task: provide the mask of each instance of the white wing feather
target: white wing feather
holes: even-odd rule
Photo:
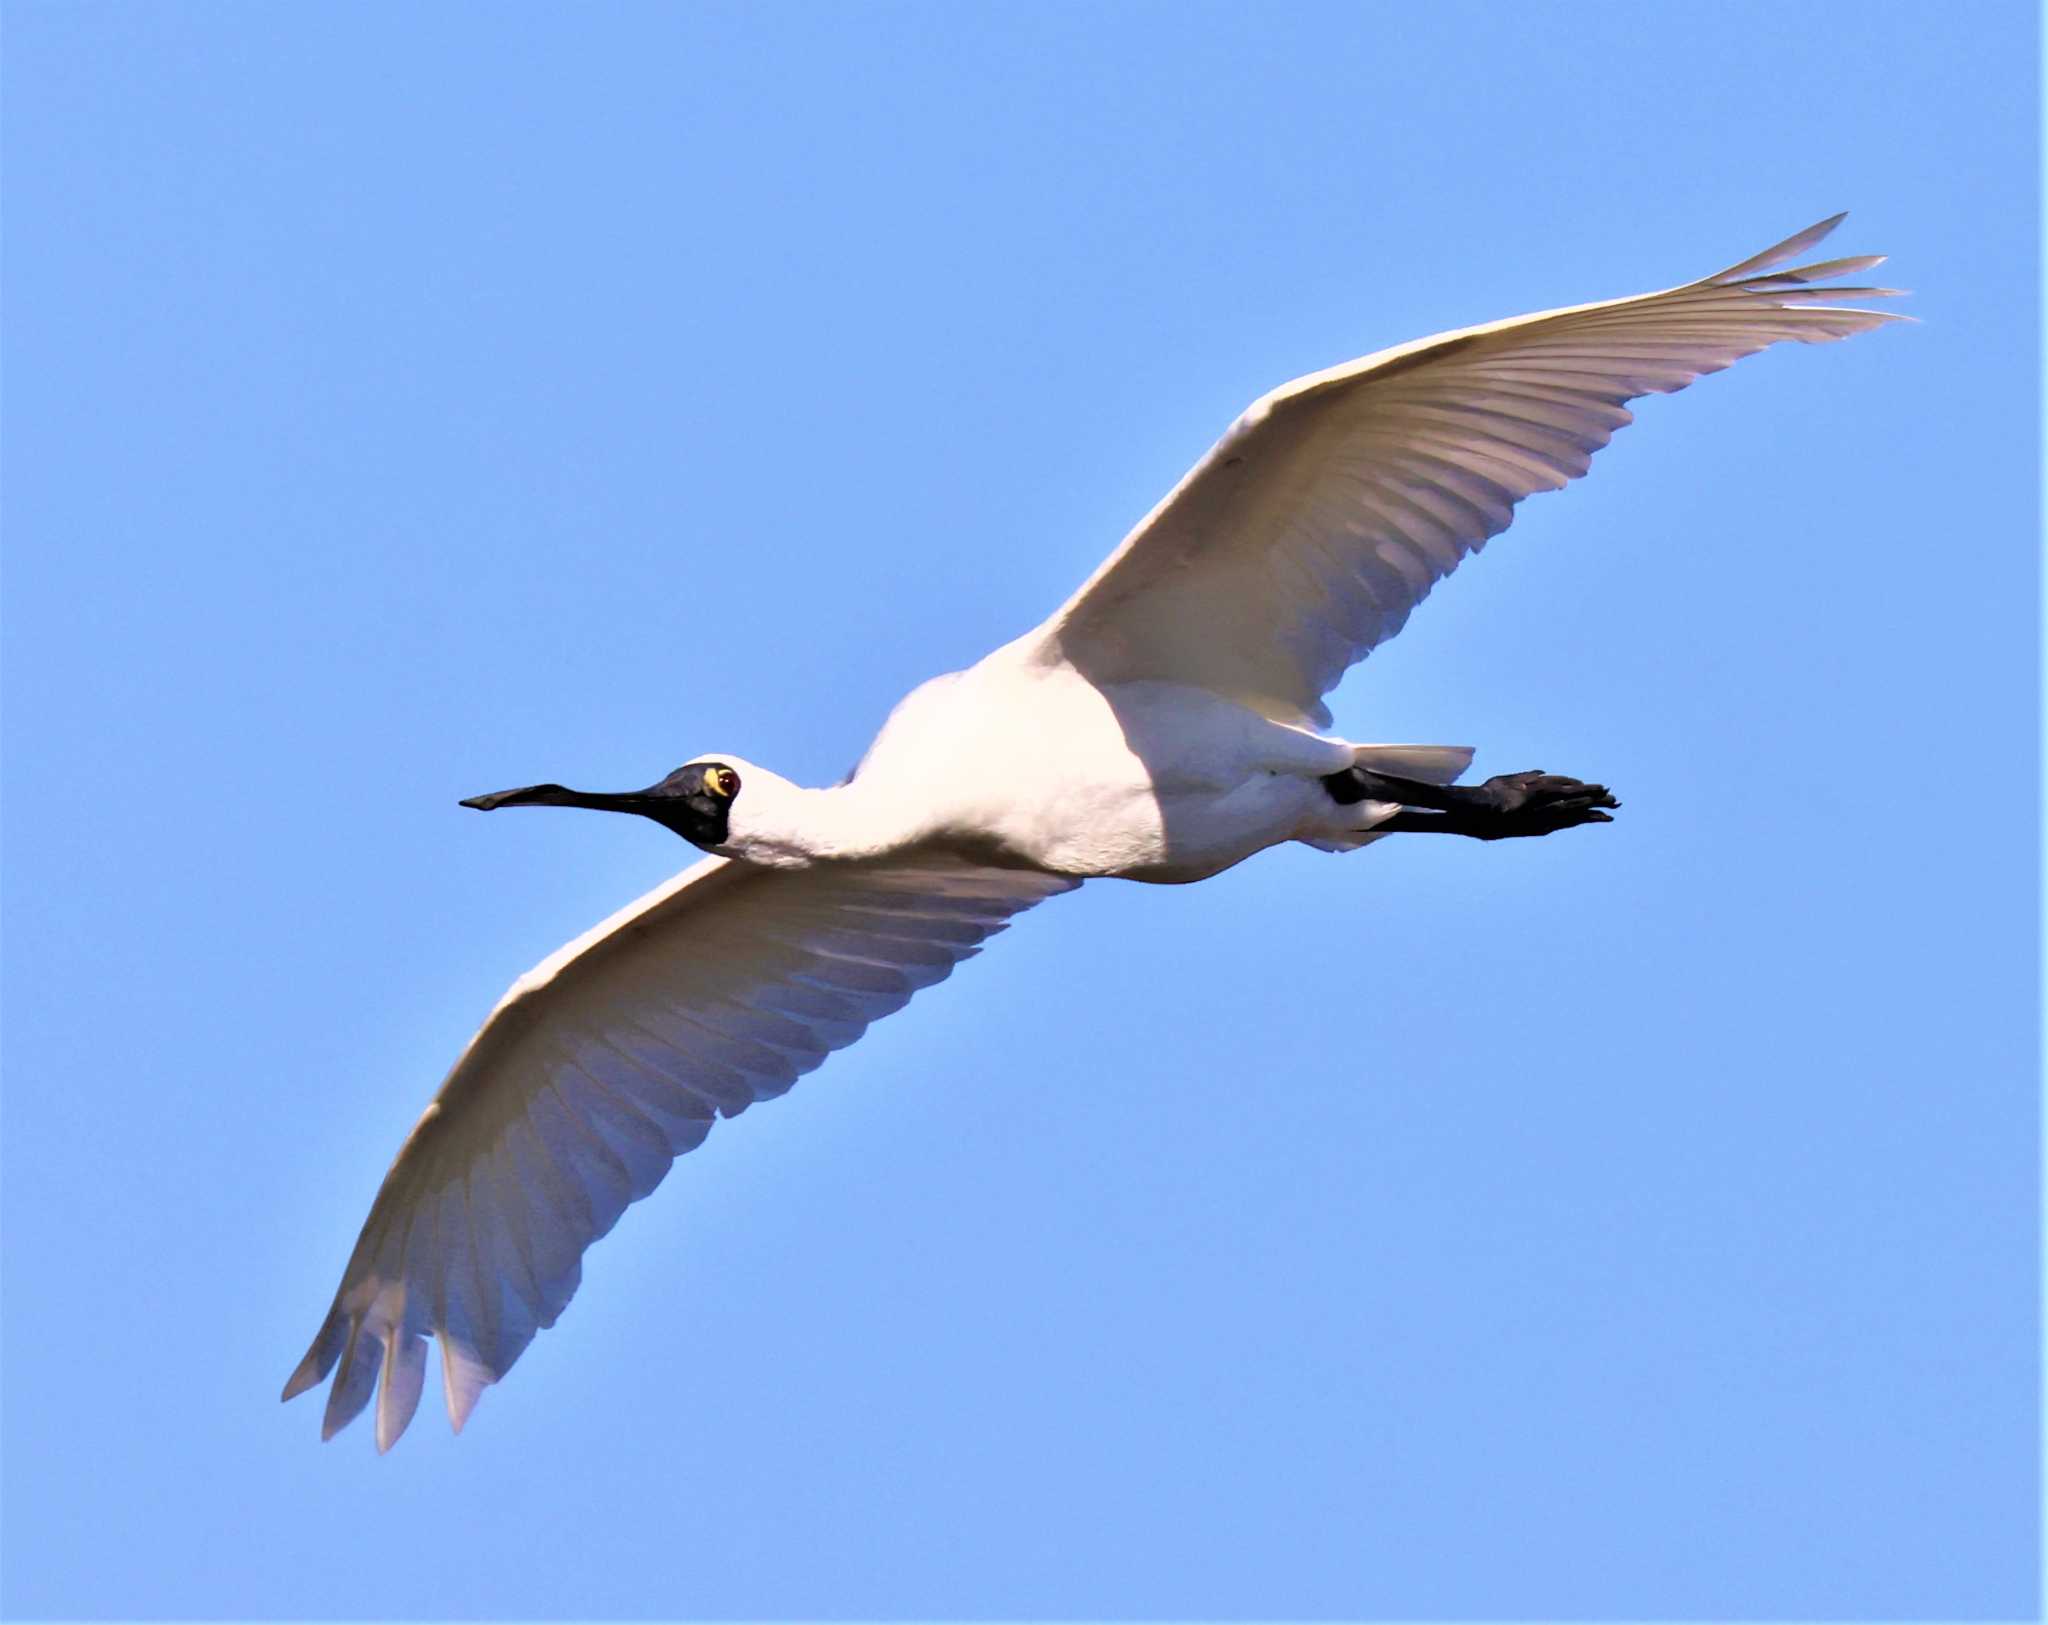
[[[376,1445],[387,1450],[410,1422],[424,1385],[427,1336],[440,1341],[448,1415],[459,1431],[483,1387],[502,1377],[539,1329],[552,1325],[578,1287],[583,1252],[663,1179],[675,1157],[701,1144],[715,1119],[777,1094],[974,953],[1016,913],[1079,882],[1053,876],[911,860],[779,870],[709,858],[620,912],[522,977],[489,1016],[406,1141],[375,1199],[326,1320],[283,1392],[288,1400],[335,1372],[322,1430],[330,1438],[376,1397]]]
[[[1832,232],[1838,214],[1725,271],[1665,292],[1562,309],[1438,335],[1295,380],[1257,401],[1039,633],[1046,658],[1063,658],[1098,684],[1151,678],[1196,683],[1284,720],[1330,724],[1322,699],[1349,666],[1395,634],[1434,584],[1509,524],[1518,501],[1586,473],[1592,455],[1632,418],[1624,403],[1649,392],[1673,392],[1779,340],[1835,340],[1907,317],[1831,306],[1836,299],[1892,295],[1893,289],[1811,285],[1876,267],[1882,257],[1856,257],[1773,271]]]

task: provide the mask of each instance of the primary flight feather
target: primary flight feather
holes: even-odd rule
[[[464,803],[587,807],[650,816],[712,855],[562,949],[515,984],[475,1035],[400,1151],[372,1205],[325,1320],[283,1393],[287,1400],[333,1375],[322,1430],[329,1438],[373,1401],[379,1450],[403,1433],[423,1392],[429,1336],[439,1344],[446,1405],[455,1428],[575,1293],[584,1251],[724,1117],[775,1094],[950,971],[1020,912],[1091,877],[1196,881],[1284,840],[1342,852],[1401,831],[1506,839],[1606,821],[1616,803],[1603,786],[1536,772],[1459,787],[1467,747],[1358,745],[1331,736],[1323,697],[1351,665],[1396,633],[1429,589],[1510,522],[1520,499],[1582,475],[1642,394],[1672,391],[1780,340],[1838,340],[1902,317],[1838,304],[1896,290],[1825,283],[1880,264],[1864,256],[1778,269],[1834,230],[1838,215],[1714,276],[1657,293],[1551,311],[1431,337],[1293,381],[1256,402],[1057,613],[969,670],[927,682],[898,705],[846,784],[805,790],[728,752],[699,757],[644,791],[607,795],[537,784]]]

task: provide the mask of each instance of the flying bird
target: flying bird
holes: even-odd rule
[[[1778,269],[1832,232],[1839,214],[1721,272],[1665,291],[1539,313],[1426,338],[1295,380],[1257,400],[1051,618],[967,670],[929,680],[900,702],[845,783],[807,789],[726,751],[697,757],[645,790],[605,795],[545,783],[469,799],[465,807],[583,807],[650,817],[709,855],[533,968],[497,1004],[407,1138],[375,1197],[325,1320],[282,1394],[287,1401],[333,1375],[322,1430],[330,1438],[375,1399],[375,1444],[385,1451],[408,1426],[424,1388],[429,1335],[439,1343],[446,1406],[455,1429],[578,1288],[582,1255],[724,1117],[777,1094],[956,966],[1024,910],[1097,876],[1173,884],[1207,878],[1281,841],[1346,852],[1401,832],[1513,839],[1610,821],[1616,801],[1604,786],[1535,770],[1458,785],[1474,753],[1464,746],[1356,744],[1334,736],[1324,698],[1350,666],[1395,634],[1431,588],[1509,524],[1521,499],[1583,475],[1642,394],[1671,392],[1781,340],[1834,341],[1904,317],[1837,304],[1898,290],[1835,284],[1882,262],[1861,256]]]

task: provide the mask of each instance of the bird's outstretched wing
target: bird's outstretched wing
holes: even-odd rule
[[[409,1423],[423,1388],[428,1334],[440,1341],[448,1414],[459,1430],[483,1387],[501,1378],[539,1329],[553,1324],[579,1285],[582,1253],[664,1178],[674,1158],[703,1142],[714,1119],[776,1094],[973,954],[1016,913],[1079,882],[1048,875],[978,868],[937,859],[780,870],[708,858],[565,947],[515,984],[478,1032],[407,1139],[376,1197],[322,1328],[283,1391],[287,1401],[335,1372],[322,1431],[329,1438],[377,1396],[376,1444],[387,1450]]]
[[[1434,584],[1510,523],[1518,501],[1586,473],[1591,455],[1632,418],[1623,403],[1650,392],[1671,392],[1780,340],[1835,340],[1905,317],[1833,306],[1834,300],[1894,294],[1895,289],[1812,285],[1872,269],[1883,257],[1856,257],[1774,271],[1830,234],[1840,214],[1711,277],[1662,292],[1546,312],[1423,339],[1293,381],[1257,401],[1040,631],[1045,655],[1069,662],[1097,683],[1153,678],[1196,683],[1280,718],[1329,724],[1322,699],[1348,667],[1395,634]]]

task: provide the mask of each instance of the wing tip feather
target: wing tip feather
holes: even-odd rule
[[[281,1394],[281,1402],[288,1402],[318,1385],[333,1368],[345,1345],[345,1323],[337,1305],[330,1310],[304,1356],[287,1379]]]
[[[323,1374],[310,1366],[310,1355],[307,1360],[302,1362],[287,1379],[280,1396],[281,1402],[287,1403],[316,1386]]]
[[[1768,270],[1816,245],[1834,232],[1847,217],[1848,211],[1844,210],[1811,225],[1740,262],[1700,280],[1705,283],[1728,283]]]
[[[438,1335],[442,1355],[444,1399],[453,1434],[459,1436],[485,1390],[497,1379],[487,1366],[470,1351],[458,1347],[455,1340],[443,1329]]]

